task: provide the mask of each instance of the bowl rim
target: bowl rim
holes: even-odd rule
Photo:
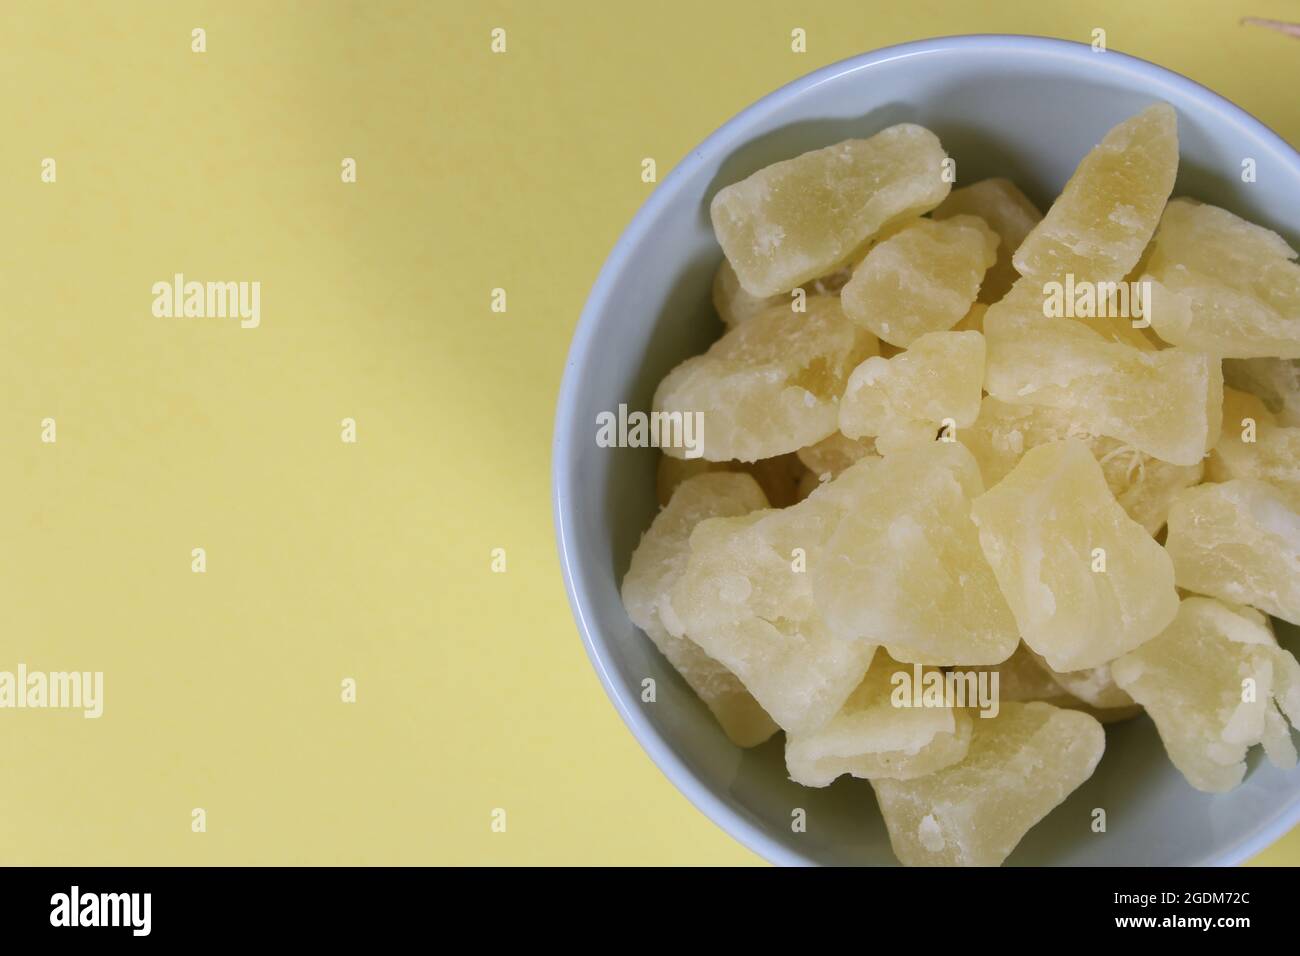
[[[715,795],[691,770],[645,714],[617,691],[604,650],[604,641],[589,618],[590,595],[574,567],[578,559],[572,543],[576,536],[568,502],[582,500],[581,488],[570,451],[576,431],[569,427],[574,420],[579,389],[578,370],[593,347],[596,329],[617,276],[628,266],[632,252],[693,170],[720,147],[741,138],[743,129],[759,116],[821,84],[880,64],[918,56],[956,51],[983,50],[1051,52],[1069,58],[1104,56],[1105,69],[1113,75],[1137,77],[1147,86],[1166,86],[1201,101],[1273,147],[1285,162],[1300,169],[1300,154],[1273,130],[1225,97],[1177,72],[1132,55],[1109,49],[1100,55],[1085,43],[1044,36],[1011,34],[967,34],[918,40],[883,47],[831,63],[781,86],[747,106],[689,151],[644,201],[609,253],[590,291],[571,340],[558,397],[552,448],[552,507],[558,555],[567,596],[584,648],[605,692],[629,730],[662,773],[701,812],[734,839],[772,864],[810,866],[816,862],[778,843]],[[1190,865],[1237,865],[1270,845],[1300,822],[1300,797],[1250,834]]]

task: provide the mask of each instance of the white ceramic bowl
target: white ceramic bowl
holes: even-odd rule
[[[959,185],[994,175],[1009,176],[1046,210],[1079,161],[1109,128],[1157,99],[1177,108],[1182,157],[1175,195],[1192,194],[1280,232],[1295,245],[1300,233],[1300,156],[1275,134],[1236,106],[1180,75],[1124,55],[1057,40],[1010,36],[968,36],[916,42],[873,52],[821,69],[761,99],[703,142],[659,185],[616,244],[591,292],[571,346],[559,401],[553,454],[555,519],[562,567],[573,611],[592,663],[625,722],[660,768],[695,805],[737,839],[771,861],[792,864],[890,864],[895,862],[868,783],[844,778],[825,790],[800,788],[785,777],[781,736],[750,752],[730,746],[706,710],[626,616],[618,592],[631,552],[655,513],[655,449],[602,449],[595,442],[597,412],[648,408],[656,384],[674,364],[705,349],[721,332],[710,306],[710,281],[721,255],[709,223],[708,204],[717,190],[774,161],[908,120],[933,129],[957,164]],[[1246,782],[1230,794],[1212,796],[1194,791],[1171,766],[1147,717],[1109,728],[1106,754],[1093,777],[1026,836],[1009,864],[1126,865],[1231,864],[1257,852],[1300,821],[1300,771],[1280,772],[1254,755]],[[1088,826],[1094,806],[1107,809],[1108,833],[1095,835]],[[657,679],[657,703],[640,703],[641,680]],[[791,810],[807,810],[807,833],[791,832]],[[1256,182],[1241,181],[1242,161],[1255,160]],[[1299,651],[1293,630],[1283,641]]]

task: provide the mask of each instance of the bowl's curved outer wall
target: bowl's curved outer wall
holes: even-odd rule
[[[1175,194],[1190,194],[1277,230],[1294,244],[1300,233],[1300,155],[1239,108],[1189,80],[1138,59],[1062,41],[1031,37],[975,36],[932,40],[892,47],[832,65],[780,89],[737,116],[698,147],[660,184],[612,251],[590,295],[572,344],[561,390],[554,443],[554,506],[560,557],[574,614],[593,664],[622,717],[657,764],[694,804],[740,841],[775,863],[886,864],[895,862],[869,784],[845,778],[823,791],[800,788],[785,778],[780,739],[747,753],[730,746],[704,708],[622,611],[618,588],[632,549],[655,512],[655,450],[597,448],[595,415],[626,405],[647,410],[657,381],[678,361],[705,348],[721,332],[709,304],[709,282],[721,256],[708,222],[708,202],[718,189],[775,160],[907,120],[933,128],[956,161],[959,185],[992,175],[1010,176],[1045,209],[1083,156],[1111,126],[1159,99],[1178,109],[1182,163]],[[1092,779],[1029,834],[1008,862],[1021,864],[1118,865],[1234,864],[1263,848],[1300,820],[1300,770],[1284,773],[1255,759],[1245,783],[1229,795],[1196,793],[1168,763],[1151,723],[1143,718],[1109,729],[1107,753]],[[641,681],[649,676],[657,681],[657,703],[641,704]],[[795,807],[807,812],[807,832],[794,834],[790,824]],[[1245,158],[1256,161],[1256,183],[1242,183],[1240,172]],[[1091,831],[1094,807],[1107,810],[1106,833]]]

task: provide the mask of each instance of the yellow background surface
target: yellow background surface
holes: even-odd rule
[[[571,331],[603,259],[646,195],[640,161],[655,156],[660,176],[736,111],[789,80],[845,56],[913,38],[975,32],[1037,33],[1084,40],[1102,26],[1111,45],[1188,74],[1247,108],[1293,143],[1300,142],[1300,41],[1236,22],[1244,14],[1300,20],[1300,4],[1289,0],[1120,2],[549,3],[5,3],[0,18],[0,179],[4,225],[0,509],[0,669],[104,670],[105,715],[96,722],[67,711],[0,711],[0,862],[28,864],[319,863],[752,863],[758,860],[691,807],[653,765],[615,715],[585,657],[563,593],[551,528],[549,460],[554,404]],[[154,318],[151,285],[180,271],[190,279],[260,281],[262,326],[243,330],[231,319]],[[1300,863],[1300,831],[1260,858],[1269,863]],[[489,52],[491,28],[507,29],[508,53]],[[489,310],[492,288],[508,290],[508,313]],[[789,51],[792,28],[807,30],[807,54]],[[357,159],[358,182],[341,183],[342,158]],[[491,549],[506,548],[507,573],[490,572]],[[191,573],[191,549],[206,548],[207,573]],[[357,680],[358,702],[341,703],[340,682]],[[40,182],[43,158],[57,160],[57,183]],[[357,420],[358,442],[340,441],[343,418]],[[507,832],[490,831],[492,809],[507,809]],[[57,443],[40,442],[45,417],[57,419]],[[207,52],[191,52],[192,28],[207,30]],[[194,807],[207,811],[207,833],[191,832]]]

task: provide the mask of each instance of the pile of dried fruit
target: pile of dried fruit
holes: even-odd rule
[[[799,783],[820,788],[844,773],[871,781],[897,856],[904,864],[999,865],[1028,831],[1092,774],[1106,745],[1102,723],[1148,712],[1174,764],[1195,788],[1220,793],[1242,782],[1247,750],[1257,743],[1282,768],[1297,763],[1288,723],[1300,724],[1300,663],[1276,642],[1268,615],[1300,625],[1300,370],[1300,264],[1279,235],[1191,198],[1169,201],[1179,161],[1175,111],[1159,103],[1114,128],[1085,158],[1045,216],[1008,180],[992,179],[950,192],[944,148],[930,131],[907,123],[780,162],[718,192],[710,213],[725,256],[712,293],[727,332],[704,354],[684,361],[657,388],[654,411],[703,413],[703,459],[667,448],[658,473],[662,510],[644,536],[622,586],[627,610],[741,747],[754,746],[784,731],[788,772]],[[920,708],[897,705],[897,676],[997,672],[1002,699],[994,717],[952,700]],[[1092,295],[1084,316],[1044,308],[1062,288]]]

